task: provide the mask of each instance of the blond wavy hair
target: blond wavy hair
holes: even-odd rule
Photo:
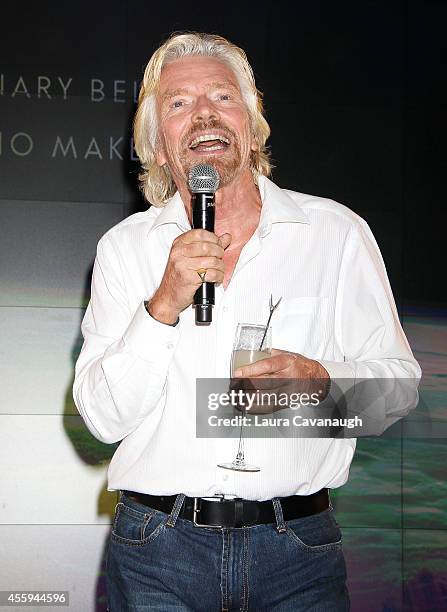
[[[189,32],[174,34],[155,51],[146,67],[139,95],[138,106],[134,121],[134,142],[136,151],[141,163],[142,171],[139,177],[140,187],[146,200],[157,207],[162,207],[177,191],[167,164],[161,167],[157,164],[155,156],[158,139],[158,120],[156,108],[156,99],[162,70],[165,65],[178,59],[189,56],[205,56],[214,58],[226,63],[233,71],[238,81],[243,99],[246,105],[254,138],[258,146],[257,150],[252,152],[250,163],[253,176],[256,183],[259,175],[269,176],[272,168],[269,158],[269,154],[265,144],[270,134],[270,128],[263,113],[262,93],[257,90],[252,69],[244,51],[221,36],[202,33]]]

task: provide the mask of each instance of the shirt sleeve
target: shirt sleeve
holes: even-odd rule
[[[368,225],[359,217],[358,225],[352,228],[348,237],[341,270],[337,296],[335,322],[335,340],[344,358],[343,362],[320,360],[335,384],[331,386],[330,396],[337,402],[342,396],[348,410],[362,417],[363,425],[360,435],[379,435],[392,424],[410,412],[418,403],[418,385],[421,375],[421,370],[413,355],[400,323],[394,299],[380,250]]]
[[[73,388],[74,401],[90,432],[97,438],[106,443],[113,443],[121,440],[139,426],[155,409],[163,394],[168,371],[179,336],[179,326],[174,327],[158,322],[147,313],[142,300],[134,312],[129,304],[119,258],[111,240],[107,234],[99,242],[92,275],[91,298],[81,325],[84,343],[75,367],[75,378]]]
[[[348,236],[340,274],[336,305],[335,322],[335,339],[344,357],[344,362],[337,362],[321,360],[321,364],[326,368],[332,378],[346,378],[351,377],[355,379],[378,378],[420,378],[421,370],[413,355],[401,326],[389,281],[380,251],[369,226],[359,217],[358,222],[351,229]]]

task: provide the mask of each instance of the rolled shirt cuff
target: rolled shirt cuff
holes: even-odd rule
[[[166,359],[170,360],[179,339],[179,325],[173,326],[167,325],[150,316],[145,307],[144,302],[141,302],[136,312],[123,337],[125,343],[133,353],[147,361],[156,361],[161,362]]]
[[[316,359],[327,371],[331,380],[328,397],[332,401],[336,403],[346,396],[345,399],[348,399],[354,391],[355,383],[355,374],[354,370],[350,364],[346,362],[341,362]]]

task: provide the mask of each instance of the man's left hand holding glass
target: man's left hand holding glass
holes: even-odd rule
[[[235,370],[232,387],[250,392],[257,389],[266,393],[287,394],[298,393],[311,395],[317,392],[320,402],[324,400],[329,391],[330,383],[330,376],[326,369],[317,361],[296,353],[272,348],[271,356],[248,365],[243,366]],[[250,411],[254,414],[267,414],[281,410],[285,406],[265,404],[254,404]]]

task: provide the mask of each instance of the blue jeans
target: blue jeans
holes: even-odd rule
[[[346,571],[341,545],[341,533],[334,517],[332,507],[320,513],[307,517],[284,522],[279,501],[274,499],[276,523],[242,528],[222,529],[195,527],[192,522],[178,517],[184,496],[179,494],[170,515],[146,507],[122,495],[117,506],[107,554],[107,578],[108,608],[110,612],[237,611],[271,612],[330,611],[342,612],[349,610],[349,598],[345,583]]]

